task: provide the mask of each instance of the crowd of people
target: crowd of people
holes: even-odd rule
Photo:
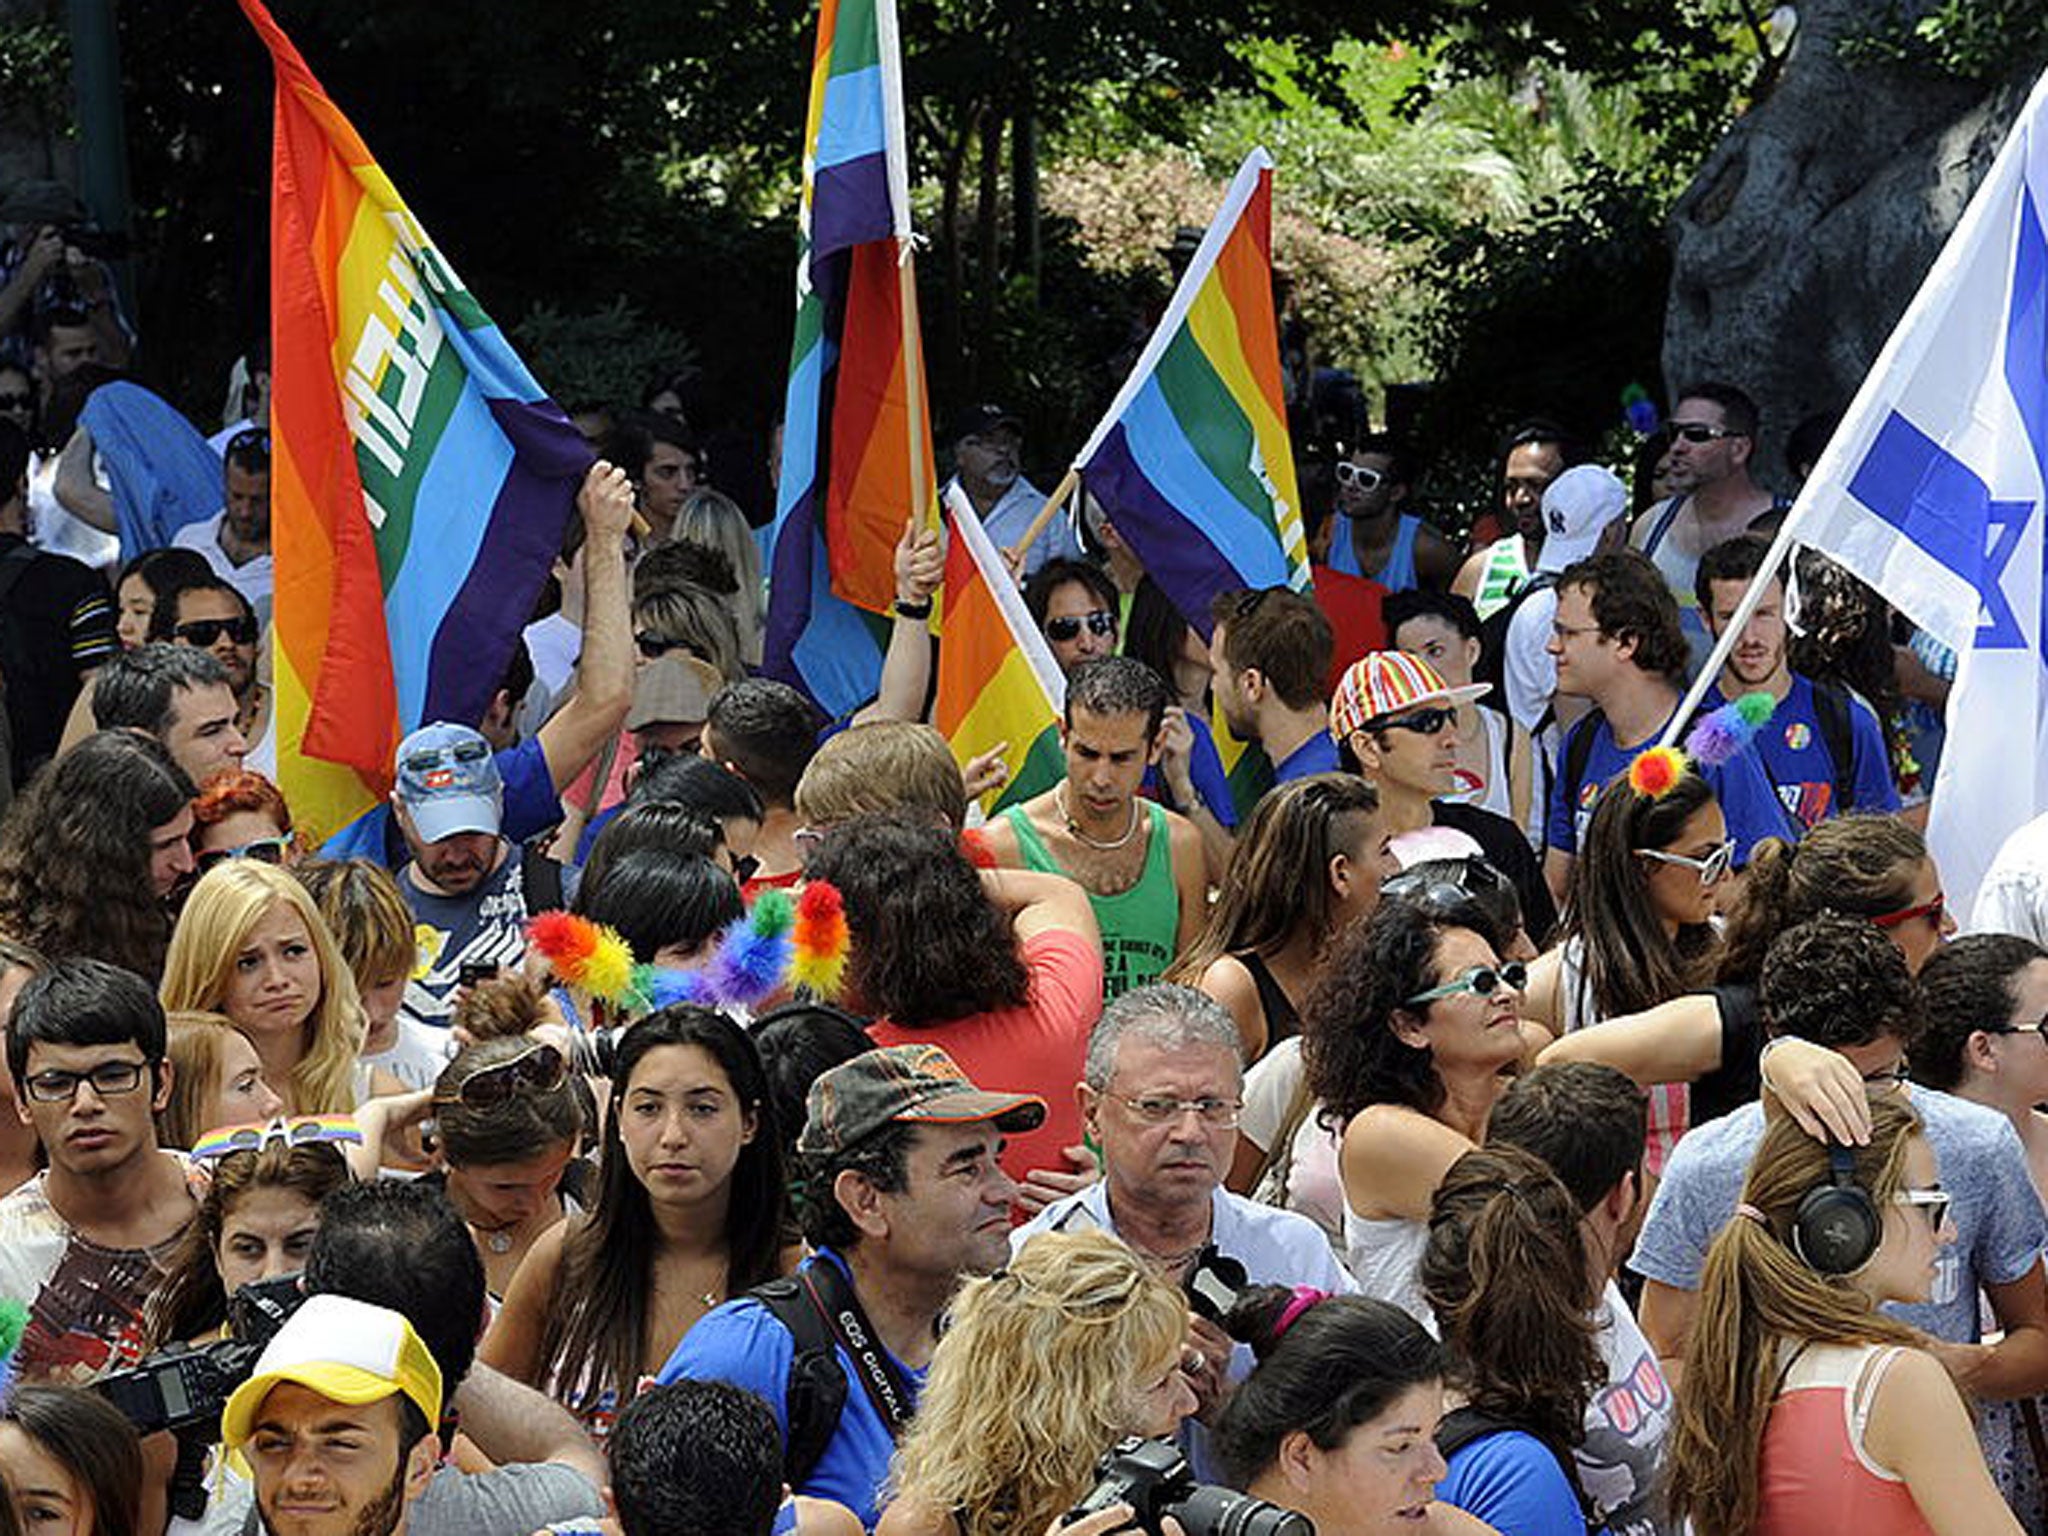
[[[309,827],[276,782],[266,364],[245,358],[219,439],[218,509],[159,550],[122,550],[109,488],[138,444],[87,409],[131,339],[117,315],[42,293],[65,251],[36,232],[1,276],[0,640],[11,801],[0,823],[0,1483],[0,1531],[38,1536],[528,1536],[534,1532],[1095,1536],[1124,1527],[1519,1536],[2047,1531],[2048,950],[2023,922],[1979,921],[1960,939],[1921,830],[1940,660],[1840,571],[1801,558],[1813,620],[1794,636],[1765,538],[1786,504],[1751,477],[1761,423],[1739,388],[1686,386],[1628,482],[1542,420],[1503,438],[1495,508],[1470,537],[1431,524],[1412,448],[1363,429],[1328,463],[1306,463],[1314,587],[1225,592],[1207,613],[1180,613],[1093,501],[1020,547],[1038,511],[1015,415],[977,406],[946,434],[957,487],[1011,556],[1025,608],[1066,677],[1057,784],[991,811],[1020,763],[956,757],[927,719],[943,549],[913,518],[896,551],[894,632],[872,702],[839,720],[761,668],[767,602],[758,539],[665,380],[637,407],[580,416],[595,451],[546,594],[480,719],[424,722],[396,748],[388,803],[346,827]],[[739,998],[746,946],[819,891],[845,924],[842,957]],[[1755,580],[1766,583],[1679,749],[1662,746],[1687,685]],[[545,934],[612,945],[612,984]]]

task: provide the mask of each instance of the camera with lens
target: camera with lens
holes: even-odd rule
[[[89,224],[71,224],[61,227],[60,233],[66,244],[89,258],[105,261],[115,261],[127,258],[130,254],[131,244],[128,234],[120,231],[108,230]]]
[[[174,1343],[95,1383],[95,1389],[129,1419],[139,1434],[205,1428],[207,1440],[217,1438],[219,1418],[229,1396],[250,1375],[261,1352],[303,1300],[298,1274],[243,1285],[228,1300],[228,1338],[207,1344]]]
[[[1162,1536],[1164,1518],[1172,1515],[1189,1536],[1315,1536],[1313,1523],[1304,1515],[1226,1488],[1197,1484],[1178,1446],[1165,1440],[1129,1438],[1118,1443],[1098,1463],[1096,1487],[1067,1515],[1068,1524],[1122,1502],[1132,1507],[1137,1526],[1152,1536]]]

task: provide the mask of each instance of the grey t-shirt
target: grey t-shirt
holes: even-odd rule
[[[1955,1241],[1941,1249],[1931,1298],[1927,1303],[1887,1304],[1886,1310],[1938,1339],[1968,1344],[1980,1338],[1978,1290],[2020,1280],[2041,1256],[2048,1229],[2016,1130],[2002,1114],[1934,1090],[1914,1085],[1909,1100],[1922,1117],[1941,1183],[1951,1194]],[[1629,1263],[1642,1276],[1682,1290],[1697,1290],[1708,1247],[1725,1223],[1733,1218],[1753,1154],[1765,1130],[1762,1106],[1754,1102],[1683,1137],[1668,1162]]]
[[[1609,1281],[1597,1312],[1599,1348],[1607,1369],[1607,1380],[1589,1402],[1585,1418],[1585,1440],[1574,1450],[1581,1486],[1603,1513],[1607,1536],[1675,1536],[1676,1529],[1661,1520],[1655,1499],[1655,1477],[1672,1419],[1672,1394],[1653,1351],[1616,1283]]]
[[[569,1520],[603,1517],[607,1512],[600,1492],[581,1473],[559,1464],[510,1464],[485,1473],[466,1474],[447,1466],[439,1468],[407,1513],[407,1536],[530,1536],[546,1525]],[[263,1528],[253,1500],[253,1484],[235,1479],[216,1498],[202,1529],[209,1531],[239,1531],[242,1536],[262,1536]]]

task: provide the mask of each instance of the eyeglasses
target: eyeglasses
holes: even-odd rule
[[[1195,1113],[1205,1125],[1220,1129],[1236,1127],[1243,1108],[1241,1101],[1207,1096],[1193,1099],[1184,1099],[1162,1095],[1138,1096],[1118,1096],[1120,1101],[1140,1120],[1148,1125],[1161,1126],[1174,1122],[1189,1112]]]
[[[258,839],[244,844],[200,852],[195,859],[196,868],[202,874],[229,860],[247,858],[274,865],[282,864],[294,840],[290,833],[280,836]]]
[[[1907,1188],[1896,1192],[1892,1198],[1893,1204],[1909,1207],[1919,1207],[1925,1211],[1931,1232],[1939,1234],[1947,1221],[1952,1202],[1952,1194],[1946,1190],[1930,1188],[1924,1189]]]
[[[1979,1026],[1987,1034],[2002,1035],[2033,1034],[2048,1042],[2048,1016],[2032,1024],[2024,1025],[1991,1025]]]
[[[421,776],[448,763],[462,764],[479,762],[489,755],[490,749],[487,741],[463,741],[449,748],[413,753],[401,763],[402,771]]]
[[[225,635],[238,645],[252,645],[257,641],[260,627],[254,618],[244,616],[230,619],[216,619],[196,620],[176,625],[174,631],[178,638],[195,647],[209,648]]]
[[[1921,918],[1928,919],[1933,926],[1940,928],[1945,916],[1945,893],[1939,893],[1930,901],[1872,917],[1868,920],[1882,929],[1892,929]]]
[[[218,1159],[239,1152],[256,1152],[276,1143],[291,1147],[323,1143],[362,1145],[363,1133],[352,1117],[341,1114],[276,1118],[265,1124],[252,1124],[212,1129],[200,1137],[189,1154],[196,1160]]]
[[[647,632],[641,632],[634,635],[635,643],[641,655],[648,660],[659,660],[673,650],[696,654],[687,641],[670,639]]]
[[[0,410],[28,410],[34,405],[34,396],[30,393],[9,392],[0,394]]]
[[[1361,729],[1372,732],[1394,729],[1409,730],[1424,736],[1435,736],[1456,723],[1458,711],[1450,707],[1427,707],[1396,717],[1383,716],[1367,722]]]
[[[109,1061],[82,1072],[48,1070],[26,1077],[25,1086],[30,1100],[47,1103],[68,1103],[74,1100],[80,1084],[90,1084],[96,1096],[103,1098],[128,1094],[138,1089],[149,1063],[134,1061]]]
[[[1640,849],[1635,851],[1640,856],[1662,864],[1686,867],[1696,871],[1701,887],[1711,887],[1727,876],[1731,868],[1736,846],[1732,837],[1718,845],[1704,857],[1695,857],[1659,849]]]
[[[1078,637],[1084,624],[1090,634],[1097,637],[1110,637],[1116,635],[1118,624],[1116,613],[1105,610],[1094,610],[1082,615],[1050,618],[1045,621],[1043,630],[1048,640],[1065,644]]]
[[[1339,485],[1353,488],[1362,491],[1370,491],[1376,489],[1385,482],[1386,477],[1383,471],[1353,464],[1347,461],[1339,461],[1333,467],[1334,477]]]
[[[1697,422],[1666,422],[1662,430],[1663,436],[1675,442],[1679,440],[1698,445],[1727,438],[1747,435],[1730,429]]]
[[[1554,621],[1550,625],[1553,638],[1561,642],[1580,635],[1605,633],[1601,625],[1573,626]]]
[[[1528,979],[1527,969],[1521,962],[1509,961],[1497,967],[1477,966],[1470,968],[1452,980],[1406,999],[1403,1006],[1413,1007],[1443,998],[1468,992],[1481,997],[1494,997],[1503,985],[1517,992],[1525,990]]]
[[[561,1052],[551,1044],[538,1043],[510,1059],[477,1070],[461,1082],[452,1092],[435,1091],[433,1102],[440,1105],[460,1103],[472,1109],[483,1110],[503,1104],[522,1092],[547,1093],[559,1088],[566,1079],[567,1063]]]

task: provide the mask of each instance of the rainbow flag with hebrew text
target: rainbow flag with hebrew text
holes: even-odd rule
[[[942,595],[941,632],[932,720],[961,764],[1006,742],[1010,779],[984,807],[990,814],[1054,787],[1064,775],[1065,765],[1057,731],[1064,704],[1065,679],[981,521],[956,486],[944,507],[949,534]]]
[[[1283,393],[1272,285],[1271,243],[1273,162],[1264,149],[1254,149],[1240,167],[1155,331],[1105,416],[1073,463],[1085,486],[1103,506],[1121,536],[1199,634],[1211,633],[1210,601],[1219,592],[1280,585],[1306,590],[1311,577]]]
[[[279,784],[314,845],[384,797],[402,735],[426,721],[480,719],[556,554],[591,452],[445,260],[260,0],[238,0],[272,56],[275,84],[271,249],[273,390],[272,541],[275,575],[273,630]]]
[[[901,77],[894,0],[823,0],[813,61],[803,166],[796,321],[786,399],[777,512],[770,538],[770,595],[763,670],[805,689],[832,715],[843,715],[873,696],[881,667],[880,630],[867,615],[887,613],[894,597],[893,552],[910,515],[934,516],[934,472],[915,295]]]

